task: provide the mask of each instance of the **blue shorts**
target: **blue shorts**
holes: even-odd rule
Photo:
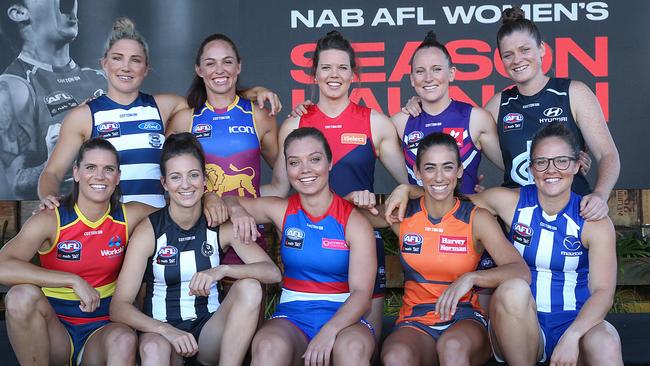
[[[560,338],[566,331],[578,315],[579,311],[575,310],[576,311],[566,311],[547,313],[538,312],[537,315],[539,323],[544,339],[544,355],[542,362],[547,360],[552,354]]]
[[[76,325],[59,318],[59,321],[62,323],[69,335],[71,348],[70,361],[70,365],[77,365],[81,364],[84,348],[89,338],[96,332],[104,326],[111,322],[108,320],[104,320],[83,324]]]
[[[373,291],[373,298],[384,297],[386,293],[386,282],[385,263],[385,259],[384,242],[381,236],[380,232],[375,230],[376,247],[377,257],[377,270],[375,283]]]
[[[453,325],[462,320],[466,320],[467,319],[476,321],[487,329],[488,322],[481,313],[470,307],[464,307],[458,306],[456,312],[450,321],[442,322],[433,325],[429,325],[416,321],[410,321],[406,320],[396,324],[396,329],[403,327],[413,327],[427,334],[432,337],[435,342],[441,337],[443,333]]]
[[[278,304],[275,312],[270,319],[286,319],[299,329],[306,337],[309,343],[322,327],[326,323],[333,317],[336,312],[343,304],[331,301],[291,301]],[[367,326],[374,338],[374,328],[362,317],[359,322]]]

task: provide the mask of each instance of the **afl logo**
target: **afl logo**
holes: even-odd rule
[[[515,232],[520,235],[523,236],[528,237],[532,236],[533,232],[533,230],[528,226],[520,223],[516,223],[514,228]]]
[[[504,115],[503,122],[506,123],[511,124],[516,123],[523,122],[524,118],[522,114],[518,113],[508,113],[505,117]]]
[[[82,247],[80,242],[76,241],[66,241],[59,243],[57,246],[58,250],[65,253],[74,253],[80,251]]]
[[[158,250],[157,254],[156,263],[159,265],[169,266],[173,266],[177,265],[178,251],[177,247],[172,246],[169,245],[162,247]]]
[[[581,242],[577,237],[569,236],[570,237],[566,237],[563,241],[563,244],[566,249],[570,251],[574,251],[578,250],[581,246]]]
[[[405,234],[403,237],[403,241],[404,245],[417,245],[422,244],[423,240],[422,236],[421,236],[417,234]]]
[[[419,131],[412,131],[408,136],[408,143],[412,143],[417,142],[423,138],[424,136],[423,132]]]
[[[550,107],[552,108],[548,108],[543,111],[544,116],[549,117],[557,117],[563,114],[563,109],[559,107]]]
[[[288,228],[286,231],[286,235],[288,239],[293,240],[300,240],[304,239],[305,235],[305,233],[301,230],[297,228]]]
[[[113,122],[107,122],[101,124],[97,126],[97,131],[100,133],[104,134],[112,132],[118,130],[120,126],[119,123]]]
[[[211,127],[210,125],[206,124],[198,124],[193,128],[193,132],[196,133],[202,134],[203,133],[210,132],[212,128]]]
[[[142,130],[157,131],[162,129],[160,124],[155,122],[143,122],[138,125],[138,128]]]

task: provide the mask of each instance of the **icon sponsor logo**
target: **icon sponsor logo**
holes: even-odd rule
[[[516,223],[513,228],[513,232],[512,236],[515,241],[523,245],[528,246],[530,245],[532,237],[534,233],[533,229],[527,225],[520,223]]]
[[[160,265],[173,266],[177,265],[178,261],[178,249],[173,246],[169,245],[162,247],[158,250],[156,258],[156,263]]]
[[[251,126],[229,126],[228,128],[228,132],[231,133],[237,134],[238,133],[242,133],[255,134],[255,129]]]
[[[509,113],[503,117],[503,128],[504,132],[515,130],[519,130],[523,128],[523,124],[524,118],[522,114],[518,113]]]
[[[416,254],[420,254],[422,249],[423,239],[421,235],[412,233],[405,233],[402,238],[402,245],[401,252],[403,253]]]
[[[46,105],[51,116],[53,117],[59,114],[77,106],[78,104],[72,95],[66,92],[62,91],[55,91],[44,97],[44,101]]]
[[[444,253],[468,253],[467,241],[467,237],[455,236],[447,236],[441,235],[439,238],[439,252]]]
[[[138,125],[138,128],[142,130],[155,131],[163,130],[160,124],[156,122],[143,122]]]
[[[365,145],[367,141],[367,135],[365,134],[349,133],[345,133],[341,135],[341,144]]]
[[[212,130],[212,126],[208,124],[199,124],[195,126],[194,126],[192,130],[193,134],[198,138],[203,138],[210,137],[211,135]]]
[[[64,241],[57,244],[57,259],[75,261],[79,261],[81,255],[82,245],[79,241],[75,241],[69,240],[71,241]]]
[[[297,249],[302,249],[304,241],[305,235],[304,231],[298,228],[290,227],[285,230],[285,247]]]
[[[581,250],[582,246],[580,239],[574,236],[567,236],[563,241],[563,246],[569,251],[560,251],[561,255],[566,256],[579,256],[583,254],[583,251]]]
[[[349,250],[349,248],[345,240],[335,239],[322,238],[322,248],[326,249],[341,250]]]
[[[443,133],[449,134],[450,136],[454,137],[459,148],[463,148],[464,131],[466,131],[462,128],[457,128],[452,127],[448,128],[443,128]]]

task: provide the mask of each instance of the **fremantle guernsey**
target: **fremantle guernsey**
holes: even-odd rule
[[[529,161],[532,139],[536,132],[551,122],[561,122],[576,135],[581,149],[584,150],[585,144],[582,134],[572,115],[569,93],[570,79],[549,78],[548,82],[542,90],[535,95],[527,96],[519,93],[516,86],[502,92],[497,125],[500,145],[505,166],[503,185],[510,188],[534,184],[533,176],[529,171]],[[577,173],[573,181],[572,190],[581,195],[586,195],[592,192],[583,174]]]
[[[98,137],[104,138],[111,142],[119,153],[121,174],[120,186],[123,194],[123,202],[135,201],[144,203],[154,207],[165,207],[165,202],[161,183],[160,158],[163,144],[165,139],[164,132],[164,124],[153,96],[139,92],[138,96],[130,105],[123,105],[111,100],[106,94],[87,103],[93,116],[91,138]]]
[[[452,100],[449,106],[443,111],[437,115],[431,115],[423,111],[416,117],[409,116],[405,126],[402,142],[402,148],[408,173],[409,184],[423,185],[416,177],[413,169],[416,159],[419,142],[426,136],[433,132],[444,132],[455,138],[459,149],[464,171],[459,192],[466,194],[474,193],[474,188],[478,181],[478,169],[481,158],[481,151],[476,148],[470,135],[470,118],[473,107],[467,103]]]
[[[109,309],[110,301],[115,290],[115,283],[122,265],[128,238],[127,224],[123,204],[113,210],[109,208],[101,218],[94,222],[87,219],[76,205],[72,211],[62,205],[55,209],[58,225],[55,243],[48,251],[39,252],[41,267],[46,269],[76,274],[86,281],[100,293],[100,302],[98,308],[92,313],[82,312],[79,307],[80,299],[70,287],[53,288],[43,287],[42,291],[48,298],[59,318],[73,325],[79,325],[104,320],[109,320]]]
[[[208,228],[206,220],[202,214],[197,223],[188,230],[181,229],[169,215],[168,206],[148,216],[155,234],[155,249],[148,261],[144,276],[146,286],[143,309],[145,314],[161,321],[176,324],[186,320],[191,320],[204,317],[216,311],[219,305],[219,294],[216,284],[212,284],[209,297],[189,295],[189,287],[190,281],[195,273],[216,267],[220,264],[221,248],[219,238],[219,228]]]
[[[519,199],[512,223],[509,236],[516,249],[520,252],[531,271],[531,292],[537,304],[538,313],[558,313],[564,311],[579,311],[590,295],[588,287],[588,273],[589,269],[588,250],[581,244],[581,235],[585,222],[579,214],[581,196],[572,192],[568,203],[564,209],[555,215],[549,215],[544,212],[539,203],[536,186],[530,185],[521,188]]]

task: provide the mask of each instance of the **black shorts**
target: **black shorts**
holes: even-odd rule
[[[180,322],[168,323],[178,329],[192,334],[197,342],[198,342],[201,331],[204,326],[210,319],[214,313],[210,313],[200,318],[186,320]]]

